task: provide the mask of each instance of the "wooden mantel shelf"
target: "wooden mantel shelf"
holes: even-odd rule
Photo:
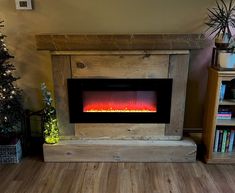
[[[36,35],[36,44],[38,50],[59,51],[66,51],[97,50],[95,51],[104,50],[183,50],[200,49],[211,45],[211,41],[205,38],[205,36],[201,34],[137,34],[115,35],[81,35],[71,34],[67,35],[47,34]]]

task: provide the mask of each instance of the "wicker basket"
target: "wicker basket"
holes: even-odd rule
[[[19,163],[22,157],[22,150],[20,140],[18,140],[16,144],[10,145],[0,145],[0,164],[17,163]]]

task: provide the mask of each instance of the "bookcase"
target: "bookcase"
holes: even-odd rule
[[[234,133],[235,131],[235,94],[232,93],[234,87],[235,89],[235,71],[223,71],[212,68],[209,68],[207,93],[205,105],[205,109],[203,127],[203,142],[205,149],[204,156],[206,163],[235,163]]]

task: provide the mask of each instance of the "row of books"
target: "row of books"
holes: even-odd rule
[[[220,120],[230,120],[232,117],[232,110],[228,108],[220,107],[219,107],[217,115],[217,119]]]
[[[234,142],[235,130],[231,129],[217,129],[216,131],[214,145],[214,152],[232,152],[233,150]]]
[[[217,115],[217,119],[220,120],[231,120],[232,116],[232,112],[226,111],[228,112],[218,112]]]

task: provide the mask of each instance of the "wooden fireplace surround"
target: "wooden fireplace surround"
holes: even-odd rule
[[[190,53],[190,48],[198,49],[206,43],[202,36],[198,35],[92,35],[36,35],[37,47],[40,50],[47,50],[51,51],[56,106],[60,132],[61,142],[55,145],[44,145],[44,160],[47,161],[169,161],[184,162],[195,161],[196,150],[196,146],[193,141],[186,139],[182,139],[187,79]],[[67,87],[67,78],[144,78],[148,79],[155,78],[173,78],[171,110],[170,124],[127,124],[119,123],[111,124],[107,123],[103,124],[93,123],[79,123],[73,124],[69,123]]]

